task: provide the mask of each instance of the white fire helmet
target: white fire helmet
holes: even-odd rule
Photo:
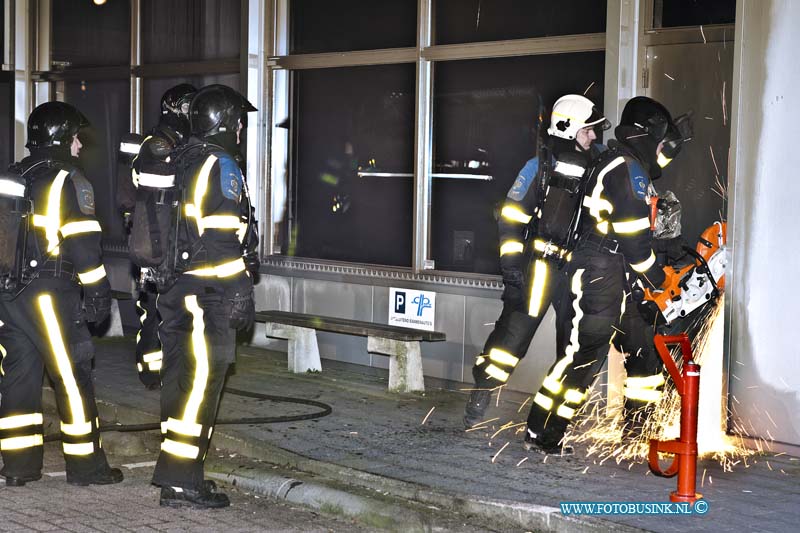
[[[610,122],[598,111],[590,100],[581,95],[569,94],[558,99],[553,106],[550,125],[547,131],[549,135],[569,140],[575,140],[579,129],[590,126],[596,126],[603,130],[610,128]]]

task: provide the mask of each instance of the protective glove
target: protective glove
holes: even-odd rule
[[[108,281],[104,280],[97,285],[99,286],[90,288],[84,287],[83,308],[86,321],[96,324],[102,323],[109,317],[111,308],[111,289]]]
[[[685,241],[681,235],[677,237],[668,239],[653,239],[652,244],[653,251],[657,254],[662,263],[669,265],[676,265],[685,257],[687,252],[684,250]]]
[[[253,327],[255,316],[254,296],[251,282],[248,276],[246,286],[243,282],[241,286],[230,291],[227,297],[231,303],[231,311],[229,324],[231,328],[238,330],[249,330]]]

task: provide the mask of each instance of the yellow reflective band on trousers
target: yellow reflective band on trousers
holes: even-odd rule
[[[548,411],[552,410],[554,402],[551,398],[546,396],[541,393],[537,392],[534,398],[533,402]]]
[[[139,329],[136,334],[136,340],[137,346],[141,339],[141,329],[143,328],[148,314],[145,308],[141,306],[141,304],[138,300],[136,303],[136,307],[142,311],[142,315],[140,317],[140,323],[141,327]]]
[[[184,420],[180,420],[169,417],[166,423],[166,429],[182,435],[194,437],[199,437],[202,432],[202,425],[192,422],[188,422]]]
[[[102,265],[92,270],[84,273],[77,274],[82,285],[87,285],[95,283],[107,277],[106,271],[103,264]]]
[[[48,293],[38,296],[38,304],[47,333],[49,343],[57,364],[57,370],[66,390],[70,414],[74,424],[87,423],[83,406],[83,401],[72,370],[72,365],[68,355],[53,304],[52,298]]]
[[[625,380],[624,392],[624,396],[629,399],[647,402],[656,402],[661,399],[662,393],[659,389],[665,382],[664,376],[660,373],[649,376],[637,377],[630,377]]]
[[[568,420],[572,419],[575,413],[574,409],[564,404],[561,404],[556,411],[557,415]]]
[[[240,257],[229,262],[214,266],[191,270],[186,272],[186,274],[202,277],[212,277],[223,278],[235,275],[246,270],[243,258]]]
[[[0,450],[6,451],[23,449],[43,445],[43,435],[39,434],[1,439],[0,440]]]
[[[520,359],[508,352],[497,348],[491,348],[489,355],[489,359],[496,363],[508,366],[515,367],[519,360]]]
[[[148,364],[148,369],[152,372],[160,371],[162,367],[162,362],[163,361],[160,360],[149,363]]]
[[[529,223],[532,217],[523,212],[519,207],[512,205],[505,205],[501,211],[501,216],[507,220],[520,223],[525,224]]]
[[[81,436],[90,434],[92,430],[92,424],[89,420],[85,422],[69,424],[62,422],[60,426],[63,433],[72,436]]]
[[[617,234],[631,234],[650,229],[650,220],[646,217],[634,220],[618,222],[612,222],[612,227]]]
[[[662,168],[666,167],[672,160],[671,158],[667,158],[663,153],[659,153],[657,156],[657,164]]]
[[[197,295],[189,295],[184,298],[185,306],[192,316],[191,350],[194,361],[194,375],[192,379],[192,385],[182,418],[178,419],[171,418],[167,420],[166,428],[179,434],[191,436],[200,436],[201,425],[197,423],[197,417],[203,401],[209,375],[208,351],[204,334],[204,313],[197,301]],[[199,453],[199,447],[179,442],[165,438],[160,449],[170,454],[185,458],[196,459]]]
[[[43,417],[42,413],[32,413],[30,414],[16,415],[3,418],[0,418],[0,430],[5,430],[34,425],[39,425],[43,424]]]
[[[199,447],[165,438],[161,445],[161,449],[165,452],[175,456],[190,459],[196,459],[199,454]]]
[[[500,255],[502,256],[507,254],[516,253],[522,253],[524,250],[524,246],[521,242],[513,241],[505,241],[500,247]]]
[[[145,354],[143,354],[142,358],[143,362],[148,363],[159,361],[163,360],[163,353],[160,349],[159,351],[152,352]]]
[[[540,259],[535,261],[529,308],[529,316],[538,317],[541,310],[543,299],[548,277],[548,268],[546,262]]]
[[[35,214],[33,221],[35,227],[39,227],[44,229],[47,242],[47,252],[56,255],[59,253],[59,231],[61,227],[60,208],[61,198],[61,194],[64,183],[69,174],[67,171],[62,169],[56,175],[49,189],[45,214]]]
[[[565,356],[558,361],[551,372],[545,378],[543,385],[546,389],[555,394],[559,394],[563,387],[561,381],[564,373],[567,367],[572,364],[574,355],[580,348],[578,327],[583,314],[580,305],[583,293],[582,288],[582,275],[585,269],[578,269],[573,276],[571,282],[571,290],[575,297],[573,304],[573,309],[575,314],[572,320],[569,343],[565,350]]]
[[[62,443],[63,453],[66,455],[83,456],[92,454],[94,451],[94,443],[92,442],[78,443],[76,444],[64,442],[66,443]]]
[[[659,390],[648,388],[638,388],[624,387],[624,396],[629,399],[641,401],[650,403],[659,401],[663,393]]]
[[[476,359],[476,363],[474,363],[478,366],[482,365],[486,360],[485,356],[483,355],[479,355]]]
[[[656,257],[651,249],[650,255],[647,260],[635,264],[631,264],[631,268],[638,273],[643,273],[650,269],[654,265],[656,261]]]
[[[60,227],[59,232],[63,238],[79,234],[95,232],[102,232],[99,222],[95,220],[89,220],[85,221],[71,222]]]
[[[209,178],[214,165],[217,161],[217,157],[213,155],[209,155],[201,167],[198,173],[193,194],[193,204],[187,204],[185,211],[186,215],[194,218],[197,226],[198,233],[201,237],[204,232],[202,209],[202,203],[207,190]]]
[[[486,369],[486,374],[495,379],[501,382],[505,383],[511,375],[493,364],[489,364]]]
[[[581,392],[576,389],[568,389],[564,395],[565,402],[577,405],[581,404],[586,398],[586,394]]]
[[[663,385],[665,381],[663,374],[659,373],[653,375],[641,377],[629,377],[625,379],[625,386],[633,388],[649,388],[654,389]]]
[[[3,367],[3,362],[4,358],[7,356],[7,352],[1,343],[0,346],[0,376],[3,376],[5,373]],[[0,321],[0,328],[4,324]]]

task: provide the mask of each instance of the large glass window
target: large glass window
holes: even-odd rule
[[[0,71],[0,169],[4,169],[13,162],[14,152],[14,140],[13,89],[14,85],[13,72],[6,72]]]
[[[64,96],[65,101],[77,107],[91,122],[91,127],[81,131],[80,139],[84,146],[79,157],[86,175],[94,187],[97,214],[104,230],[104,241],[124,242],[125,238],[120,215],[116,207],[114,182],[113,177],[117,175],[116,156],[122,134],[129,131],[130,84],[128,80],[112,80],[108,81],[82,81],[65,83]]]
[[[287,198],[293,208],[285,211],[294,217],[281,223],[287,253],[304,257],[399,266],[411,266],[412,251],[414,100],[415,68],[413,64],[297,71],[294,75],[294,110],[292,118],[284,126],[290,128],[294,148],[292,169]]]
[[[143,64],[220,59],[230,59],[239,57],[241,45],[241,0],[143,0],[141,4],[142,60]]]
[[[493,274],[499,272],[497,223],[496,219],[500,204],[526,161],[535,156],[536,117],[541,103],[548,109],[557,98],[568,93],[585,94],[602,108],[604,69],[604,52],[581,53],[443,62],[436,64],[434,82],[433,153],[430,252],[437,270],[445,270]]]
[[[56,66],[60,62],[63,66],[76,67],[119,65],[126,65],[130,63],[130,2],[126,0],[114,0],[98,5],[88,0],[60,0],[52,2],[52,60]]]
[[[407,47],[416,46],[417,24],[417,0],[291,0],[290,6],[291,34],[290,53],[312,53]]]
[[[606,0],[561,0],[556,2],[528,0],[433,0],[434,12],[435,44],[449,44],[565,35],[570,34],[601,33],[605,31],[606,21]]]
[[[686,26],[695,26],[717,24],[731,24],[735,23],[736,0],[654,0],[654,17],[653,24],[654,28],[662,28]]]
[[[4,2],[0,2],[0,63],[1,65],[4,59],[5,47],[5,11]]]

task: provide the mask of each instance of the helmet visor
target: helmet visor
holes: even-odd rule
[[[691,140],[693,135],[692,111],[675,118],[668,126],[663,141],[663,147],[659,159],[659,164],[662,168],[678,155],[682,148],[683,144]]]
[[[611,126],[611,124],[600,111],[598,111],[596,107],[592,107],[592,112],[589,118],[585,121],[585,126],[594,126],[597,130],[602,131],[608,130]]]

